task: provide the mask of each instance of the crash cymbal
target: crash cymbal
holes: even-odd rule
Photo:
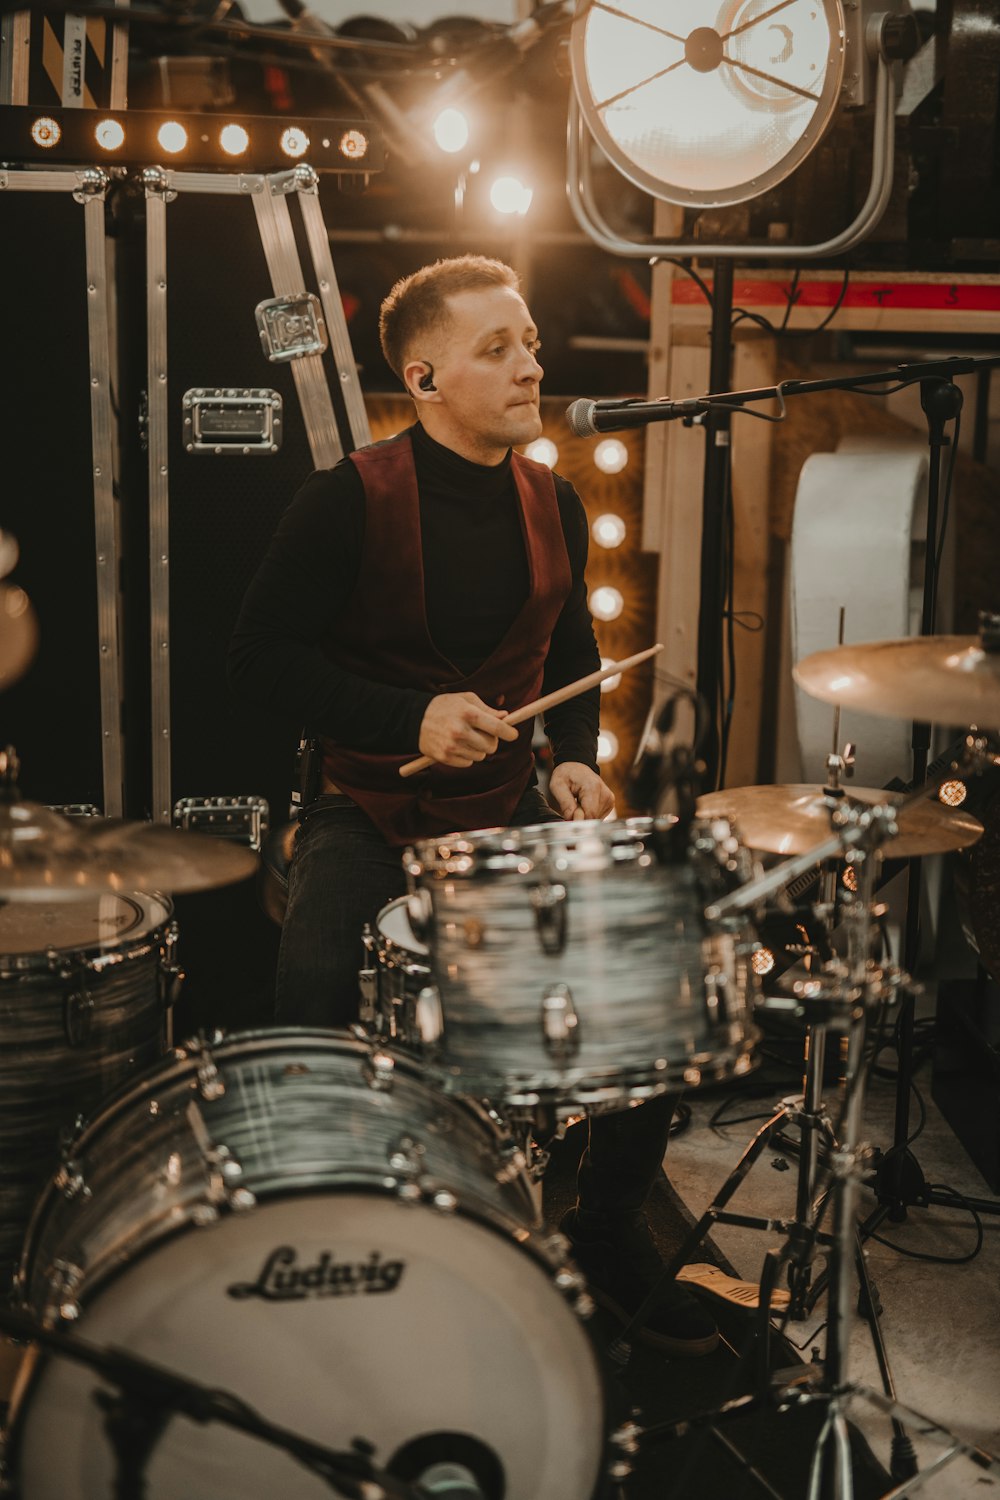
[[[249,876],[257,866],[256,855],[245,846],[218,837],[173,829],[163,825],[98,818],[71,820],[29,802],[16,801],[0,804],[0,900],[39,901],[136,890],[184,893],[225,885]]]
[[[822,841],[831,830],[830,812],[833,805],[828,789],[820,784],[747,786],[715,792],[697,799],[698,815],[729,817],[741,838],[751,849],[785,855],[803,853]],[[883,845],[883,853],[890,858],[906,858],[960,849],[975,843],[983,833],[983,826],[975,817],[929,798],[910,806],[900,815],[898,836]],[[850,785],[839,800],[862,806],[901,803],[901,794]]]
[[[874,715],[950,725],[975,725],[987,729],[1000,728],[1000,652],[985,649],[980,636],[928,636],[841,646],[811,654],[793,666],[793,678],[806,693],[818,699]]]
[[[22,589],[8,584],[0,584],[0,690],[10,686],[20,678],[33,659],[37,648],[38,630],[36,617],[27,595]]]

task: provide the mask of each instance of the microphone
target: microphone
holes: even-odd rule
[[[646,402],[636,399],[592,401],[582,398],[575,401],[567,408],[566,419],[572,433],[579,437],[589,437],[600,433],[618,431],[666,420],[696,417],[705,410],[702,398],[692,398],[681,402],[665,400]]]
[[[647,809],[655,818],[663,813],[668,793],[672,792],[676,808],[676,818],[666,830],[654,832],[652,842],[660,863],[683,863],[687,858],[689,830],[695,816],[704,764],[699,755],[709,724],[708,710],[703,698],[691,689],[683,688],[675,692],[656,714],[654,706],[650,709],[636,755],[626,779],[626,792],[633,805]],[[668,746],[679,702],[684,700],[692,704],[695,717],[691,743]]]

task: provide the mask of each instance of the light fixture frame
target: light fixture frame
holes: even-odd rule
[[[845,107],[858,107],[874,97],[871,176],[865,200],[852,222],[829,240],[804,244],[776,241],[686,239],[636,240],[620,234],[609,225],[597,203],[593,180],[592,145],[605,152],[588,130],[574,85],[570,90],[567,144],[567,190],[571,209],[582,230],[601,248],[617,256],[648,259],[664,256],[691,255],[723,259],[808,261],[841,255],[863,241],[873,231],[884,214],[891,197],[894,173],[895,113],[900,87],[900,65],[888,58],[885,41],[886,24],[909,8],[907,0],[858,0],[845,15],[845,56],[846,78],[843,94]],[[580,0],[578,15],[586,12],[593,0]]]
[[[579,8],[571,29],[570,48],[575,99],[594,141],[620,174],[649,195],[688,208],[727,207],[752,200],[787,178],[817,146],[833,120],[843,85],[847,47],[845,16],[842,0],[816,0],[825,13],[831,37],[823,85],[809,122],[795,144],[772,167],[753,178],[723,189],[690,189],[668,181],[644,169],[627,154],[613,136],[585,84],[587,72],[587,27],[594,8],[592,3]]]

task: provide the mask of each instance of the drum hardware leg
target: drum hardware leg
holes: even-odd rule
[[[363,1026],[375,1026],[378,1020],[379,1004],[379,974],[377,966],[373,961],[375,949],[375,940],[370,923],[366,922],[362,929],[362,942],[366,955],[365,963],[358,972],[360,998],[359,1011],[359,1020]]]
[[[202,1225],[214,1222],[218,1218],[219,1208],[225,1206],[234,1211],[246,1210],[256,1205],[256,1196],[242,1185],[243,1167],[224,1144],[217,1144],[211,1139],[200,1108],[195,1100],[191,1098],[186,1106],[185,1115],[205,1167],[207,1183],[207,1201],[195,1205],[191,1213],[194,1223]]]
[[[770,1143],[775,1132],[783,1122],[791,1117],[793,1111],[783,1103],[755,1134],[710,1204],[673,1257],[666,1265],[662,1275],[623,1330],[607,1347],[610,1357],[623,1366],[628,1363],[631,1351],[631,1339],[658,1301],[664,1289],[691,1257],[713,1225],[717,1223],[729,1223],[787,1233],[789,1226],[786,1221],[726,1213],[726,1206],[745,1179],[756,1161]]]

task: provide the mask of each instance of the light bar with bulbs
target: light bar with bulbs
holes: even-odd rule
[[[384,167],[384,147],[379,128],[367,120],[129,110],[51,109],[7,106],[0,110],[0,161],[35,166],[44,161],[87,165],[117,164],[239,169],[251,172],[278,170],[303,161],[320,173],[366,174]]]

